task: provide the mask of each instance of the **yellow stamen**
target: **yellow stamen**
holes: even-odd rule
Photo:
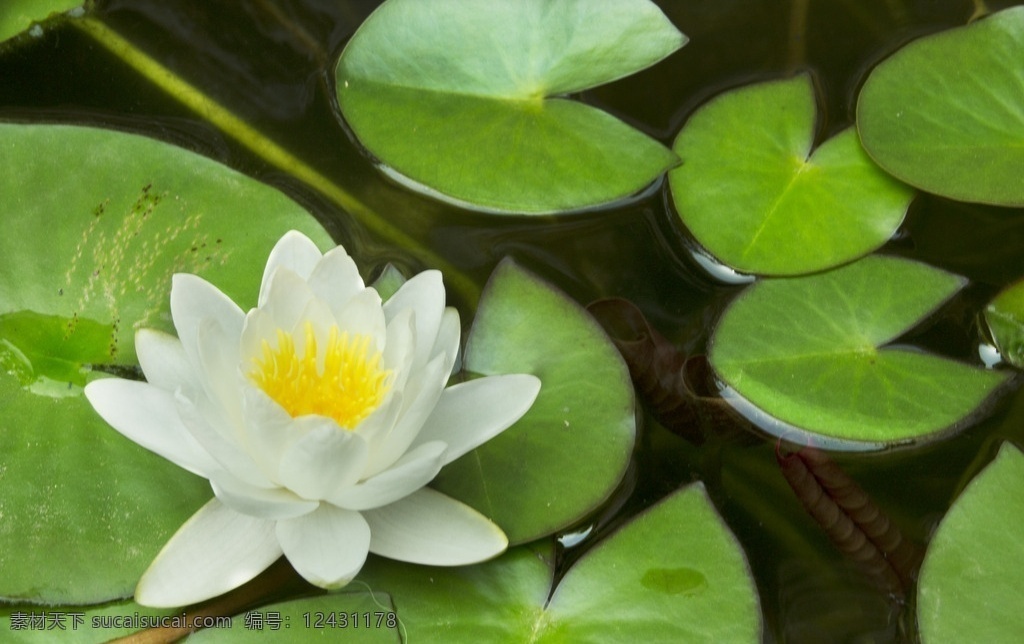
[[[370,337],[359,334],[349,335],[347,331],[339,333],[337,325],[332,325],[323,354],[319,356],[312,324],[307,322],[304,328],[305,349],[301,356],[297,354],[292,334],[277,329],[277,347],[273,349],[266,339],[262,344],[262,357],[253,358],[255,369],[248,375],[260,388],[283,407],[293,417],[315,414],[332,418],[343,428],[352,430],[380,405],[390,387],[389,376],[391,372],[380,367],[382,355],[379,351],[370,352]]]

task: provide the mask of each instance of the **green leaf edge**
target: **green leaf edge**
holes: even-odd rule
[[[577,312],[579,321],[589,327],[596,334],[606,339],[608,354],[617,358],[621,380],[629,385],[625,390],[629,405],[635,412],[630,415],[631,435],[625,454],[631,455],[635,447],[637,436],[635,417],[636,398],[627,367],[601,325],[582,307],[563,291],[521,266],[512,257],[506,257],[496,266],[484,288],[481,303],[488,301],[488,295],[494,290],[493,285],[509,279],[520,279],[556,298],[561,305]],[[629,468],[631,456],[622,460],[619,470],[610,480],[604,495],[589,507],[581,511],[575,519],[545,531],[521,534],[502,525],[512,546],[529,543],[565,528],[596,510],[613,495]],[[489,370],[479,372],[473,371],[476,364],[473,358],[473,329],[467,337],[463,358],[463,367],[469,375],[497,375]],[[440,491],[461,501],[466,502],[452,486],[445,484],[444,469],[432,485]],[[478,450],[494,449],[485,444],[464,455],[448,466],[456,465],[463,461],[473,458]],[[504,434],[513,435],[518,423],[505,430]],[[493,520],[486,508],[475,508],[480,512]],[[541,378],[541,395],[544,395],[545,380]]]
[[[1001,480],[1003,469],[1024,473],[1024,454],[1016,445],[1004,441],[993,461],[971,480],[951,506],[936,529],[920,569],[917,594],[917,617],[919,633],[923,642],[956,641],[956,633],[946,634],[932,632],[937,610],[954,611],[972,618],[971,638],[977,641],[995,642],[999,641],[1014,642],[1020,637],[1017,629],[1006,631],[992,620],[991,605],[983,615],[965,611],[965,607],[956,604],[955,599],[960,593],[954,588],[959,579],[952,584],[946,584],[946,600],[953,600],[942,604],[934,603],[930,596],[936,587],[931,578],[937,565],[935,557],[936,543],[944,549],[951,538],[948,526],[950,521],[960,523],[976,514],[974,508],[980,497],[988,496],[1003,499],[1009,494],[1019,498],[1024,492],[1024,478],[1018,479],[1016,488],[994,488],[990,480]],[[1024,535],[1020,524],[1004,527],[1018,530],[1017,549],[1002,560],[1003,568],[1020,570],[1024,563]],[[1024,596],[1019,593],[1014,597],[1002,597],[1004,604],[1024,606]],[[985,574],[986,570],[971,569],[962,571],[971,581],[976,581],[979,574]],[[993,548],[1000,540],[995,544],[979,544],[975,547]],[[1007,609],[1000,607],[997,612],[1005,614]],[[981,634],[978,627],[991,629]],[[1018,626],[1024,621],[1018,616]]]
[[[796,276],[761,279],[747,287],[730,302],[720,316],[708,342],[708,353],[709,361],[716,376],[725,388],[722,395],[734,409],[760,428],[774,435],[792,440],[799,440],[828,449],[844,451],[858,451],[873,450],[926,440],[939,439],[956,431],[980,413],[997,394],[999,390],[1009,385],[1012,381],[1008,374],[989,371],[984,373],[998,375],[998,381],[992,386],[988,395],[970,412],[953,422],[950,426],[919,435],[900,437],[889,440],[860,439],[827,433],[793,424],[772,414],[744,397],[722,373],[714,357],[722,322],[737,303],[749,297],[754,289],[765,283],[791,279],[805,279],[842,269],[853,264],[848,264],[823,273],[807,276]],[[868,262],[880,260],[898,262],[926,267],[938,274],[943,274],[954,279],[945,295],[937,299],[934,305],[914,321],[902,326],[900,330],[890,333],[874,343],[879,353],[903,350],[884,346],[923,322],[951,300],[969,282],[966,278],[925,264],[897,256],[869,255],[858,262]],[[970,367],[959,361],[926,352],[924,356],[948,363]]]
[[[531,215],[536,216],[571,213],[603,207],[619,202],[641,192],[669,169],[679,164],[681,160],[672,150],[606,112],[577,101],[572,101],[578,108],[593,112],[613,121],[622,129],[630,131],[638,138],[649,142],[651,150],[660,150],[659,170],[646,181],[619,195],[600,201],[559,205],[553,203],[536,207],[516,200],[484,202],[453,195],[433,186],[402,164],[382,163],[378,169],[398,183],[435,199],[463,208],[498,215]],[[682,48],[690,39],[665,18],[665,23],[675,30],[678,35],[675,47],[666,51],[659,57],[633,70],[584,85],[562,88],[558,93],[526,94],[519,96],[482,95],[482,97],[502,102],[528,104],[531,110],[541,109],[548,101],[563,100],[562,94],[566,91],[581,91],[616,81],[648,68]],[[353,44],[358,42],[360,34],[357,30],[340,54],[334,69],[335,96],[342,116],[362,146],[364,139],[359,130],[345,114],[341,88],[348,86],[348,78],[360,78],[372,83],[377,81],[359,74],[351,74],[345,66],[345,53]],[[387,1],[374,10],[364,23],[373,19],[375,14],[384,13]],[[429,92],[438,88],[407,88]],[[364,145],[370,154],[376,156],[376,150]]]

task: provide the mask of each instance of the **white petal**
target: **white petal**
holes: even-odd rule
[[[299,574],[311,583],[324,588],[333,589],[343,586],[354,578],[365,562],[371,537],[368,525],[360,514],[323,504],[317,511],[299,518],[277,523],[277,537],[289,561]]]
[[[233,427],[240,427],[243,420],[242,392],[239,373],[239,335],[226,331],[215,319],[207,319],[200,322],[196,333],[197,353],[201,375],[208,396],[220,409],[227,422]]]
[[[164,547],[139,581],[134,599],[142,605],[158,607],[173,607],[191,604],[220,595],[247,582],[264,570],[282,554],[274,529],[274,522],[245,516],[225,507],[216,499],[212,499],[183,525]]]
[[[227,421],[218,415],[219,409],[204,399],[194,401],[177,394],[175,400],[178,414],[188,431],[210,456],[234,477],[251,485],[266,488],[276,487],[266,474],[258,467],[251,454],[244,450],[237,440],[232,439],[229,431],[216,426],[222,425]]]
[[[392,390],[385,398],[381,405],[351,431],[359,435],[370,448],[370,455],[379,450],[379,445],[382,441],[384,436],[388,435],[393,429],[396,421],[402,410],[403,403],[401,394]],[[367,471],[363,471],[362,479],[370,475]]]
[[[239,513],[258,518],[276,520],[293,518],[307,514],[317,509],[319,502],[300,498],[290,491],[280,488],[258,488],[237,480],[230,476],[222,476],[211,479],[211,485],[216,496],[224,505]]]
[[[412,362],[415,356],[415,348],[414,313],[411,309],[407,309],[388,321],[386,330],[387,338],[383,352],[382,361],[384,368],[392,371],[391,390],[399,392],[403,391],[410,375]]]
[[[237,305],[214,286],[197,276],[190,274],[175,274],[172,279],[170,302],[172,316],[177,333],[186,353],[193,365],[198,366],[196,336],[200,320],[211,318],[217,321],[229,336],[240,337],[245,315]]]
[[[429,416],[441,395],[447,380],[445,356],[436,356],[422,371],[411,378],[402,394],[406,408],[402,411],[391,432],[385,436],[380,436],[370,443],[371,453],[366,475],[371,476],[388,468],[405,453]]]
[[[306,281],[296,273],[285,267],[280,267],[270,278],[270,284],[266,302],[259,307],[269,314],[275,328],[290,332],[301,320],[301,316],[307,305],[314,297]],[[272,346],[276,346],[276,339],[269,339]]]
[[[328,304],[336,317],[350,299],[364,288],[364,283],[353,260],[348,255],[343,247],[338,246],[324,255],[311,274],[308,281],[313,293]]]
[[[299,313],[296,323],[293,327],[283,329],[290,332],[295,344],[295,350],[298,355],[304,355],[306,347],[305,338],[307,322],[311,327],[318,344],[321,361],[324,352],[330,328],[336,324],[334,315],[325,302],[313,296]]]
[[[116,430],[139,445],[198,475],[208,478],[222,468],[192,436],[180,418],[173,394],[146,383],[112,378],[91,381],[84,389],[86,397],[100,416]]]
[[[350,336],[354,334],[367,335],[374,339],[376,351],[384,350],[387,336],[385,319],[379,294],[373,288],[367,288],[352,297],[336,318],[340,330],[349,332]]]
[[[444,310],[436,339],[430,354],[431,358],[445,354],[447,367],[445,372],[450,377],[458,357],[460,343],[461,329],[460,318],[456,309],[449,307]]]
[[[243,384],[243,398],[245,407],[244,418],[245,443],[251,456],[268,478],[275,481],[279,480],[279,465],[281,457],[288,445],[297,438],[289,434],[289,430],[293,419],[282,407],[259,388],[250,384]]]
[[[283,266],[305,280],[310,276],[322,256],[316,245],[307,237],[300,232],[292,230],[285,234],[277,243],[270,253],[263,275],[258,302],[258,307],[263,307],[266,303],[269,296],[270,283],[277,268]]]
[[[431,357],[430,353],[437,337],[445,304],[445,293],[441,273],[435,270],[429,270],[418,274],[406,282],[384,305],[384,311],[388,320],[394,319],[404,309],[412,309],[415,313],[415,333],[417,353],[412,368],[416,370],[427,364]]]
[[[444,462],[446,445],[442,442],[425,443],[408,452],[389,469],[356,485],[342,489],[327,498],[331,503],[350,510],[363,510],[380,507],[394,502],[420,489],[436,477]]]
[[[278,328],[269,312],[263,309],[252,309],[246,316],[241,336],[239,352],[240,358],[240,370],[247,374],[254,370],[256,360],[263,360],[263,341],[268,342],[272,347],[276,345],[276,332]]]
[[[140,329],[136,334],[135,343],[138,359],[148,382],[157,387],[172,392],[179,388],[189,391],[196,391],[200,386],[200,381],[193,366],[189,362],[181,342],[177,337],[166,333],[149,329]]]
[[[370,551],[387,558],[414,563],[441,566],[456,566],[481,562],[501,554],[508,546],[507,538],[498,526],[468,506],[429,488],[424,488],[389,506],[362,512],[371,529]]]
[[[295,419],[293,425],[304,425],[309,429],[302,438],[294,442],[282,456],[280,464],[280,480],[283,485],[304,498],[320,500],[326,498],[334,491],[352,486],[361,478],[368,456],[367,446],[362,437],[340,428],[332,419],[316,416],[306,416]]]
[[[448,446],[445,463],[450,462],[494,437],[513,424],[529,410],[539,391],[541,384],[539,379],[530,374],[511,374],[486,377],[458,384],[445,389],[433,411],[414,441],[413,446],[435,440],[444,441]]]

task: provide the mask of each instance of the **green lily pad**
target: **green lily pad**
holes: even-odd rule
[[[681,130],[673,146],[683,163],[668,174],[675,209],[698,242],[720,261],[742,272],[772,275],[802,274],[836,266],[871,252],[886,242],[901,224],[913,195],[912,190],[883,173],[863,151],[853,128],[842,131],[812,152],[816,114],[814,90],[807,74],[785,80],[757,84],[722,94],[699,109]]]
[[[869,76],[858,99],[857,124],[865,148],[880,166],[898,178],[924,190],[958,200],[1017,206],[1024,205],[1024,182],[1020,181],[1024,160],[1024,56],[1024,7],[1013,7],[961,27],[915,41],[881,63]],[[946,65],[936,61],[956,61]]]
[[[1020,280],[1002,291],[985,309],[984,318],[994,343],[1001,354],[1008,363],[1018,368],[1024,368],[1024,280]]]
[[[65,126],[0,124],[0,204],[5,209],[4,234],[0,239],[0,314],[27,312],[60,318],[67,327],[64,344],[81,353],[79,333],[93,333],[78,327],[86,319],[113,329],[100,345],[110,353],[105,364],[135,365],[134,336],[138,327],[150,327],[172,332],[168,297],[172,273],[185,271],[203,276],[243,306],[254,305],[266,258],[277,239],[291,227],[303,231],[326,249],[334,243],[309,212],[274,189],[188,151],[147,138],[101,129]]]
[[[165,542],[211,495],[208,483],[128,441],[98,418],[83,396],[75,395],[57,399],[27,391],[15,377],[0,373],[0,402],[5,414],[0,429],[0,480],[4,486],[0,501],[0,599],[55,604],[92,603],[131,595],[139,578]]]
[[[805,277],[765,280],[745,289],[731,304],[719,322],[711,341],[710,360],[719,377],[745,400],[771,416],[797,428],[835,439],[885,444],[913,440],[950,428],[980,406],[1007,376],[907,348],[883,347],[925,318],[965,285],[963,278],[914,262],[897,258],[874,256],[829,272]]]
[[[553,580],[552,549],[526,546],[511,550],[497,560],[470,567],[439,569],[372,558],[358,577],[376,591],[391,594],[408,641],[439,642],[462,641],[554,642],[654,641],[661,642],[760,642],[761,630],[758,598],[746,560],[738,544],[712,506],[700,483],[681,489],[637,517],[585,554],[561,579],[548,600]]]
[[[0,13],[0,43],[16,35],[29,29],[32,25],[45,19],[52,14],[64,12],[82,6],[85,0],[4,0],[3,9]]]
[[[336,71],[336,89],[342,114],[362,144],[387,167],[438,197],[483,210],[541,213],[576,209],[615,201],[639,191],[678,161],[674,154],[657,142],[599,109],[560,97],[621,78],[656,63],[685,44],[686,39],[649,0],[620,0],[614,3],[596,3],[585,0],[494,2],[487,0],[387,0],[363,24],[342,52]]]
[[[918,587],[918,619],[922,640],[927,643],[946,642],[1017,642],[1024,629],[1024,595],[1019,591],[1024,583],[1024,456],[1014,445],[1003,444],[995,460],[968,485],[943,519],[930,545],[923,562]]]
[[[495,269],[479,303],[477,315],[466,345],[463,368],[472,374],[532,373],[542,381],[540,393],[529,412],[508,430],[443,469],[433,487],[474,507],[502,527],[513,544],[524,543],[565,528],[597,508],[612,493],[626,471],[635,439],[634,395],[628,371],[616,349],[593,318],[566,295],[507,259]]]
[[[373,288],[376,290],[383,300],[389,300],[407,280],[404,274],[392,264],[388,262],[380,274],[372,284]]]
[[[265,259],[278,238],[292,227],[306,232],[325,248],[333,245],[328,235],[305,210],[275,190],[188,151],[147,138],[105,130],[65,126],[0,124],[0,203],[5,213],[0,251],[0,403],[5,413],[0,425],[0,571],[0,597],[16,601],[54,603],[93,603],[130,595],[138,579],[165,541],[211,494],[208,484],[132,443],[107,426],[80,394],[85,383],[110,371],[130,374],[135,366],[134,333],[141,326],[173,331],[168,307],[171,274],[180,271],[202,274],[243,306],[255,304]]]

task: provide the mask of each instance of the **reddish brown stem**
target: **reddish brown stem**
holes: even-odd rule
[[[709,367],[704,356],[687,356],[650,325],[641,311],[629,301],[618,297],[592,302],[587,308],[603,326],[623,357],[640,398],[647,404],[658,422],[671,431],[699,446],[711,431],[723,432],[740,428],[746,429],[750,425],[713,391]]]
[[[900,597],[905,596],[921,559],[920,549],[905,539],[900,531],[857,484],[823,452],[809,447],[787,454],[781,453],[781,442],[776,449],[776,457],[783,475],[806,510],[822,528],[836,547],[857,564],[886,591]]]

